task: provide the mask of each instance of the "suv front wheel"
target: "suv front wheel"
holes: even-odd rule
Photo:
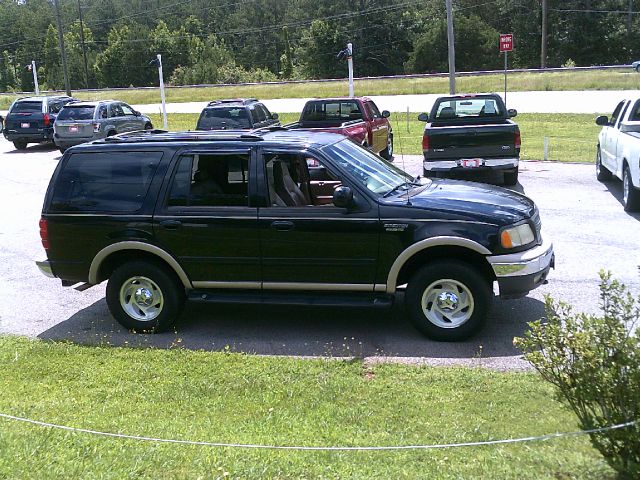
[[[405,301],[411,321],[416,328],[428,337],[440,341],[458,341],[471,337],[482,327],[486,319],[492,300],[492,293],[489,282],[471,265],[462,262],[439,260],[425,266],[416,272],[409,282],[406,292]]]
[[[124,264],[116,269],[109,279],[106,291],[106,299],[110,312],[117,321],[127,329],[146,332],[160,332],[171,328],[179,316],[184,305],[185,297],[184,290],[175,277],[168,269],[154,263],[145,261],[135,261]]]

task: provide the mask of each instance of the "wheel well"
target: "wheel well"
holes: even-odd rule
[[[453,246],[437,246],[424,249],[414,255],[402,266],[397,279],[396,286],[406,284],[415,273],[424,265],[435,260],[443,259],[463,261],[477,268],[484,277],[490,281],[494,281],[496,277],[489,263],[483,255],[463,247]]]
[[[121,250],[113,253],[104,259],[100,265],[98,272],[98,283],[107,280],[118,267],[130,261],[138,261],[143,260],[165,268],[169,272],[173,275],[178,282],[181,283],[177,274],[169,264],[158,256],[151,253],[139,250]]]

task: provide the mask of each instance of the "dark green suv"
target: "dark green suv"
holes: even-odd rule
[[[254,98],[248,99],[236,99],[218,100],[210,102],[202,111],[197,123],[196,130],[233,130],[244,129],[248,130],[273,126],[280,125],[277,114],[272,114],[263,103]]]

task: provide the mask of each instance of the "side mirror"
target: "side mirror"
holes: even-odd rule
[[[133,110],[133,114],[136,116],[141,116],[141,113],[139,111],[135,110]]]
[[[273,120],[277,120],[279,119],[279,115],[276,113],[272,113],[271,117]]]
[[[424,113],[422,113],[418,116],[418,120],[422,122],[428,122],[428,114]]]
[[[385,118],[391,117],[390,116],[390,112],[386,110],[383,110],[381,113],[382,117]]]
[[[516,117],[517,115],[517,110],[515,109],[508,109],[507,112],[508,117],[511,118]]]
[[[609,124],[609,121],[607,116],[603,115],[596,117],[595,123],[600,126],[605,126]]]
[[[344,186],[340,186],[335,189],[333,195],[333,203],[336,207],[343,208],[347,208],[352,205],[353,199],[353,194],[352,190],[348,187]]]

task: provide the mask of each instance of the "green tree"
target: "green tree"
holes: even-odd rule
[[[336,59],[336,53],[345,48],[345,44],[339,37],[336,29],[324,21],[316,20],[311,25],[309,29],[303,34],[298,52],[298,57],[300,61],[303,74],[308,78],[333,78],[346,76],[346,63]]]
[[[50,24],[47,29],[44,44],[43,61],[38,70],[39,76],[39,80],[42,84],[43,88],[55,90],[64,89],[64,77],[61,62],[61,57],[57,30],[54,26]]]
[[[17,88],[18,80],[15,72],[15,68],[11,59],[8,51],[4,50],[2,53],[2,57],[0,61],[0,91],[5,92],[13,90]]]

